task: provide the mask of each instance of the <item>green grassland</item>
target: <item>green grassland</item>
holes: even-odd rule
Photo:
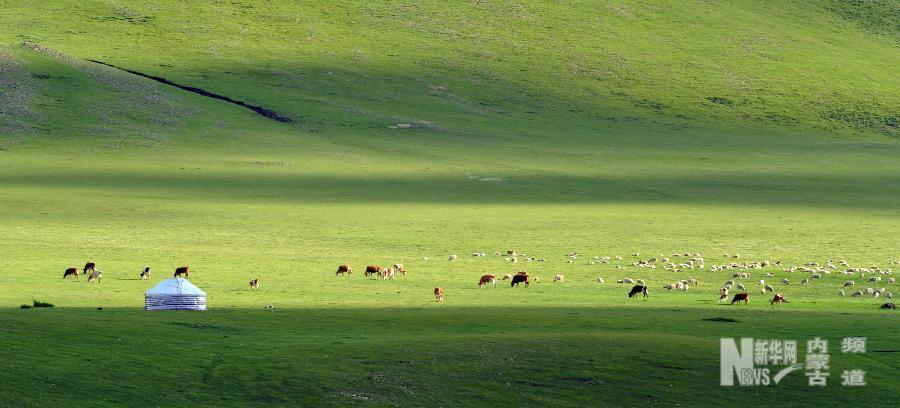
[[[424,405],[601,406],[747,404],[896,406],[899,368],[897,314],[877,309],[886,299],[838,297],[846,277],[836,271],[801,287],[805,272],[782,272],[782,266],[752,271],[750,305],[719,305],[717,290],[732,274],[707,270],[714,263],[772,260],[788,266],[845,258],[852,266],[899,268],[900,192],[898,2],[846,2],[492,2],[211,2],[127,1],[43,2],[0,2],[0,261],[0,378],[3,406],[236,405]],[[718,338],[743,336],[766,338],[829,338],[833,348],[831,386],[811,389],[797,373],[775,387],[726,389],[718,387]],[[141,310],[144,291],[182,265],[191,265],[191,280],[209,293],[206,313],[147,313]],[[274,109],[296,121],[278,124],[244,109],[91,63],[91,58]],[[685,252],[704,254],[707,269],[675,272],[631,267],[633,260]],[[478,289],[478,276],[521,270],[542,278],[528,288]],[[403,262],[410,273],[391,282],[362,277],[363,265]],[[97,284],[61,279],[64,268],[96,260],[105,277]],[[861,356],[836,353],[841,336],[868,336],[870,352]],[[764,277],[792,302],[772,308],[755,285]],[[857,389],[839,386],[841,369],[866,369],[868,386]],[[650,300],[627,299],[626,277],[648,281]],[[508,263],[491,253],[515,248],[548,261]],[[691,277],[702,283],[686,292],[664,291],[662,285]],[[55,309],[17,309],[35,299],[55,303]],[[446,303],[436,305],[430,291],[437,285],[446,289]],[[590,265],[593,256],[623,256],[623,261]],[[353,276],[333,276],[341,262],[354,265]],[[154,267],[150,283],[137,278],[144,264]],[[262,288],[251,292],[246,281],[257,276]],[[726,316],[738,322],[703,321]],[[573,264],[564,255],[579,252]]]

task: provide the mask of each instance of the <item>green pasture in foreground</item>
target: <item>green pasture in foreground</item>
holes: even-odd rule
[[[315,6],[290,2],[178,4],[166,1],[0,2],[0,318],[0,406],[239,405],[496,405],[529,406],[747,405],[896,406],[900,384],[897,313],[877,309],[886,299],[838,297],[843,281],[900,293],[896,285],[832,273],[801,287],[808,273],[782,271],[782,267],[844,259],[856,267],[897,268],[900,203],[898,112],[896,2],[680,3],[676,6],[649,2],[546,4],[539,2],[403,3],[330,2]],[[798,372],[776,387],[728,389],[718,387],[719,337],[829,338],[834,359],[830,387],[810,389]],[[209,293],[209,312],[142,312],[143,292],[182,265],[191,265],[191,280]],[[102,60],[265,106],[296,119],[294,124],[277,123],[238,108],[84,61]],[[711,264],[764,260],[783,262],[740,280],[751,291],[750,305],[719,305],[717,291],[732,272],[710,272]],[[702,253],[707,268],[677,272],[631,267],[637,258]],[[478,289],[478,276],[521,270],[542,278],[530,288]],[[391,282],[361,277],[365,264],[405,263],[410,273]],[[100,283],[62,279],[62,271],[95,260],[105,275]],[[842,356],[836,348],[845,336],[868,336],[870,353]],[[646,279],[651,299],[628,299],[620,278]],[[759,293],[758,279],[771,283],[792,302],[772,308]],[[840,371],[867,369],[867,387],[840,387]],[[548,261],[510,263],[491,253],[515,249]],[[701,282],[686,292],[664,291],[662,285],[691,277]],[[35,299],[56,304],[54,309],[17,309]],[[623,256],[622,262],[589,265],[594,256]],[[340,263],[353,264],[353,276],[334,277]],[[433,303],[433,287],[446,288],[446,303]],[[154,268],[150,282],[137,279],[144,264]],[[251,292],[246,281],[259,277],[262,288]],[[703,321],[711,317],[734,317],[736,323]]]

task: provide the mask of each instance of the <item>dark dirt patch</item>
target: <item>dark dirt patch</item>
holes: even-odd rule
[[[705,318],[701,319],[704,321],[723,322],[738,322],[737,320],[729,318],[717,317],[713,317],[711,318]]]
[[[727,106],[732,106],[734,105],[734,101],[728,98],[715,96],[705,98],[710,102],[716,104]]]

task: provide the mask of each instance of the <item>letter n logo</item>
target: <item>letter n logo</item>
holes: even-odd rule
[[[741,338],[741,348],[739,352],[735,340],[731,338],[720,338],[720,386],[734,386],[734,376],[737,375],[739,384],[743,386],[754,385],[753,377],[749,374],[754,370],[753,355],[753,338]]]

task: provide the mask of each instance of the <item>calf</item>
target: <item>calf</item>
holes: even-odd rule
[[[251,280],[250,279],[249,284],[251,289],[258,289],[259,287],[259,285],[258,278],[255,278]]]
[[[372,275],[376,275],[380,274],[382,267],[378,265],[367,265],[367,266],[363,276],[368,277]]]
[[[173,275],[173,277],[178,277],[183,274],[184,278],[189,278],[189,267],[187,266],[183,266],[181,267],[177,267]]]
[[[342,264],[337,268],[336,275],[337,276],[339,276],[345,273],[349,275],[352,274],[352,269],[351,265],[347,264]]]
[[[88,282],[90,283],[95,281],[96,280],[99,284],[99,282],[102,277],[102,272],[100,269],[96,269],[89,274]]]
[[[479,282],[479,287],[484,289],[489,282],[494,288],[496,285],[496,276],[491,274],[481,275]]]
[[[82,273],[82,274],[86,274],[88,271],[93,272],[95,271],[96,266],[94,262],[87,262],[84,267]]]
[[[78,271],[77,273],[77,268],[73,267],[66,269],[63,277],[64,279],[70,276],[72,276],[77,279],[79,276]]]
[[[146,280],[150,279],[150,268],[149,266],[145,266],[141,272],[140,275],[141,280]]]
[[[770,302],[770,306],[772,304],[778,303],[777,304],[787,303],[789,301],[787,301],[782,293],[779,293],[774,296]]]
[[[643,294],[643,297],[646,298],[650,295],[648,295],[648,290],[647,286],[640,285],[637,285],[633,286],[628,295],[629,298],[635,297],[639,293]]]
[[[749,300],[749,294],[747,293],[738,293],[740,294],[735,294],[733,298],[731,303],[732,305],[743,300],[745,304],[748,304]]]
[[[520,283],[524,283],[524,284],[526,288],[530,285],[530,280],[528,274],[524,272],[520,272],[516,274],[516,275],[512,277],[511,286],[511,287],[515,287],[516,286]]]
[[[435,297],[435,301],[438,302],[443,303],[444,299],[444,290],[440,287],[435,287],[433,292]]]
[[[405,266],[402,264],[397,263],[399,264],[394,264],[393,267],[394,269],[397,274],[400,274],[405,276],[406,272]]]

